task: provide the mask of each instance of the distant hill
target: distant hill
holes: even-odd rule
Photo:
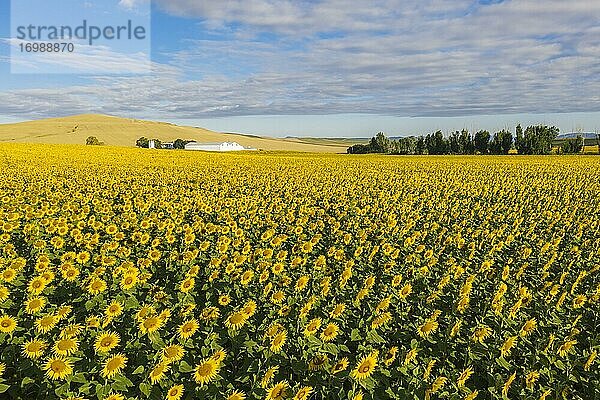
[[[59,118],[55,118],[10,124],[0,124],[0,142],[40,143],[57,144],[85,144],[86,138],[93,135],[106,145],[134,147],[137,139],[142,136],[163,141],[172,141],[176,139],[193,140],[200,142],[216,142],[231,141],[236,142],[244,146],[271,151],[286,151],[336,153],[345,153],[348,146],[342,141],[333,141],[313,142],[300,139],[282,139],[239,134],[230,134],[211,131],[203,128],[180,126],[168,123],[134,119],[121,118],[107,115],[89,114],[85,114]]]
[[[573,132],[575,133],[567,133],[561,134],[556,138],[560,140],[568,139],[572,139],[576,138],[580,135],[585,139],[596,139],[596,134],[594,133],[579,133]]]

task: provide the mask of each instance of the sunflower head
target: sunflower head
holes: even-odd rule
[[[219,369],[219,363],[212,359],[205,360],[196,367],[194,374],[195,381],[202,386],[207,384],[213,380],[214,380],[218,373]]]

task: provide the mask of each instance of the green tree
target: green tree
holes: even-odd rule
[[[449,150],[451,154],[464,154],[464,152],[461,146],[460,137],[460,133],[459,131],[455,131],[450,135],[448,139],[449,145]]]
[[[375,153],[390,153],[390,141],[383,132],[379,132],[376,136],[372,138],[369,144],[370,152]]]
[[[413,137],[403,137],[396,140],[392,140],[390,143],[390,153],[394,154],[405,155],[409,155],[416,154],[416,148],[417,140]]]
[[[474,154],[475,150],[475,148],[472,136],[469,132],[468,130],[464,129],[462,130],[461,130],[459,139],[460,145],[462,152],[461,154]]]
[[[552,150],[552,144],[558,135],[559,129],[553,126],[551,127],[544,125],[528,126],[524,133],[525,150],[523,154],[535,154],[537,155],[550,154]]]
[[[415,154],[420,155],[426,154],[425,153],[426,147],[425,143],[425,139],[423,136],[419,136],[416,141],[415,148]]]
[[[567,139],[562,142],[560,147],[561,153],[566,154],[577,154],[581,153],[584,147],[584,140],[583,136],[579,135],[573,139]]]
[[[356,144],[352,146],[350,146],[347,150],[347,154],[365,154],[370,153],[370,145]]]
[[[98,140],[97,137],[93,136],[90,136],[86,138],[86,145],[93,145],[97,146],[102,145],[104,144]]]
[[[142,148],[148,148],[149,146],[149,139],[148,139],[145,137],[140,137],[136,142],[136,146]]]
[[[189,141],[187,141],[180,139],[176,139],[173,144],[173,148],[176,149],[185,149],[185,145],[189,143]]]
[[[520,124],[518,124],[516,128],[515,146],[518,153],[519,154],[526,154],[527,150],[525,144],[523,130]]]
[[[481,130],[475,133],[474,144],[476,150],[480,152],[482,154],[487,154],[488,152],[489,147],[490,137],[491,136],[489,132],[485,130]]]
[[[509,131],[504,129],[495,133],[493,138],[490,144],[490,152],[493,154],[508,154],[512,147],[513,141],[512,133]]]
[[[442,132],[439,130],[432,134],[428,134],[425,138],[425,144],[428,154],[433,155],[439,155],[448,154],[449,150],[449,146],[448,142],[444,137]]]

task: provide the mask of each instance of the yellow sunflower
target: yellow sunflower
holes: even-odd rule
[[[370,377],[373,373],[377,365],[377,359],[376,354],[372,353],[365,357],[360,361],[356,367],[350,374],[354,379],[361,381],[365,379]]]
[[[180,384],[172,386],[167,393],[166,400],[180,400],[183,395],[184,391],[184,386],[181,384]]]
[[[320,336],[321,338],[324,342],[328,342],[334,340],[337,336],[339,332],[339,328],[337,324],[333,323],[329,323],[324,329]]]
[[[314,318],[308,323],[303,332],[305,336],[309,336],[315,334],[316,332],[320,327],[322,322],[321,318]]]
[[[395,360],[397,355],[398,350],[398,346],[392,346],[386,353],[384,357],[384,363],[386,366],[390,366]]]
[[[188,277],[182,281],[179,287],[179,290],[184,293],[187,293],[193,289],[195,284],[195,281],[193,277]]]
[[[286,380],[277,383],[267,390],[267,395],[266,400],[281,400],[285,398],[287,393],[287,390],[289,386]]]
[[[276,373],[278,372],[279,368],[278,366],[273,366],[275,367],[270,367],[265,373],[262,379],[261,380],[261,387],[266,388],[268,385],[273,379]]]
[[[43,297],[33,297],[25,302],[25,311],[29,314],[34,314],[42,310],[43,308],[46,304],[46,299]]]
[[[244,325],[247,320],[247,318],[246,314],[240,311],[232,313],[228,316],[225,322],[225,326],[229,329],[237,331],[238,330]]]
[[[161,362],[156,365],[152,370],[149,375],[152,384],[154,384],[162,380],[165,376],[169,369],[169,365],[167,363]]]
[[[242,310],[243,313],[246,314],[247,317],[249,317],[253,316],[256,310],[257,306],[256,302],[252,300],[249,300],[244,306]]]
[[[47,377],[53,380],[63,380],[67,377],[71,375],[73,372],[72,366],[68,360],[59,357],[59,358],[49,358],[43,368],[46,372]]]
[[[220,363],[225,359],[226,355],[226,351],[222,349],[218,350],[210,357],[210,358],[218,363]]]
[[[137,275],[133,274],[125,274],[121,280],[120,284],[121,288],[125,291],[132,289],[137,284],[138,280],[138,279]]]
[[[219,296],[218,303],[223,306],[228,305],[231,301],[231,297],[228,295],[227,294]]]
[[[486,338],[490,336],[492,333],[492,329],[487,326],[483,325],[476,328],[475,329],[472,336],[472,340],[481,344],[483,344]]]
[[[83,329],[82,325],[78,324],[71,324],[62,329],[60,333],[60,337],[63,338],[70,338],[78,336],[83,330]]]
[[[405,284],[400,290],[399,294],[398,294],[401,299],[404,300],[412,293],[412,285],[410,284]]]
[[[184,322],[184,323],[179,326],[178,331],[179,336],[183,339],[187,339],[192,336],[193,336],[199,327],[199,325],[196,319],[191,319]]]
[[[567,340],[558,348],[557,353],[560,357],[565,357],[577,343],[577,340]]]
[[[474,372],[472,367],[469,367],[462,371],[462,372],[458,378],[457,381],[457,385],[460,389],[461,388],[465,386],[466,382]]]
[[[335,363],[331,368],[331,374],[336,374],[345,370],[346,370],[349,364],[347,357],[344,357]]]
[[[5,301],[8,299],[10,292],[8,288],[2,285],[0,285],[0,303]]]
[[[59,321],[59,317],[55,315],[48,315],[43,317],[36,320],[35,323],[37,331],[42,333],[46,333],[52,330],[56,325]]]
[[[119,334],[112,332],[108,331],[101,334],[96,338],[94,345],[96,352],[103,353],[107,353],[111,351],[115,347],[119,344],[120,340]]]
[[[44,341],[35,339],[37,340],[30,340],[26,342],[22,345],[23,353],[26,357],[33,359],[39,358],[43,353],[47,345]]]
[[[17,273],[14,269],[9,267],[10,268],[5,269],[0,276],[0,279],[4,280],[6,282],[12,282],[15,278],[17,274]]]
[[[194,374],[195,381],[202,386],[212,381],[217,376],[219,369],[219,363],[212,359],[208,359],[200,363],[196,368]]]
[[[65,338],[58,340],[55,344],[53,349],[55,354],[62,356],[68,356],[77,351],[79,343],[76,339],[70,338]]]
[[[533,318],[525,322],[521,329],[520,334],[522,337],[526,337],[534,331],[537,325],[537,322],[535,318]]]
[[[144,334],[148,333],[152,333],[158,330],[162,325],[162,321],[159,317],[155,316],[152,316],[145,319],[140,323],[139,327],[140,331]]]
[[[298,390],[294,396],[293,400],[304,400],[308,399],[313,391],[313,388],[310,386],[304,386]]]
[[[527,374],[525,378],[526,386],[529,390],[533,390],[534,387],[536,382],[540,376],[540,373],[537,371],[531,371],[531,372]]]
[[[128,358],[122,354],[116,354],[105,361],[102,372],[101,373],[104,378],[111,378],[117,374],[119,374],[126,365]]]
[[[417,332],[419,336],[423,338],[427,338],[433,333],[436,331],[439,325],[437,321],[432,319],[428,319],[423,324],[418,327]]]
[[[170,363],[178,361],[184,356],[184,348],[179,345],[171,345],[166,347],[162,351],[161,358],[163,362]]]
[[[339,305],[338,303],[330,313],[330,317],[332,318],[336,318],[340,316],[345,310],[346,307],[345,304],[341,303]]]
[[[277,334],[273,339],[271,343],[270,350],[275,353],[279,353],[282,349],[284,344],[285,344],[287,337],[287,331],[283,330]]]
[[[35,277],[30,282],[28,287],[28,291],[36,295],[40,294],[45,288],[47,284],[47,282],[44,278],[40,277]]]
[[[116,301],[114,301],[106,308],[105,312],[106,316],[112,318],[119,316],[122,312],[123,311],[123,307],[121,303]]]
[[[509,355],[512,349],[515,345],[517,341],[517,336],[511,336],[509,337],[508,337],[500,348],[500,352],[502,357],[505,357]]]
[[[310,360],[309,365],[309,370],[314,371],[322,370],[326,368],[326,366],[329,361],[329,359],[327,355],[323,354],[317,354]]]
[[[95,295],[99,294],[103,292],[107,289],[107,285],[105,281],[99,278],[93,278],[90,282],[87,287],[87,290],[90,294]]]
[[[0,332],[7,333],[11,333],[15,330],[17,326],[17,322],[15,318],[11,316],[7,315],[3,315],[1,316],[0,317]]]

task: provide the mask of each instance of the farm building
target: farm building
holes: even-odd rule
[[[207,151],[220,152],[236,151],[251,150],[245,148],[239,144],[235,142],[209,143],[205,143],[191,142],[185,145],[185,150]]]

